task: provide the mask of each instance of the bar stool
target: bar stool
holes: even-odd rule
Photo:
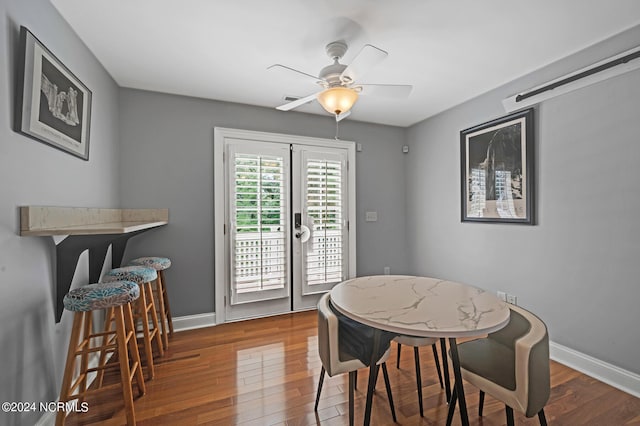
[[[441,388],[443,388],[443,380],[436,345],[439,339],[437,338],[421,337],[405,335],[398,335],[393,340],[397,342],[397,358],[396,367],[400,369],[400,356],[402,345],[413,346],[414,352],[414,358],[417,390],[419,405],[419,412],[421,417],[424,417],[422,395],[422,383],[420,367],[419,347],[428,346],[432,347],[433,354],[437,372]]]
[[[168,335],[173,336],[173,325],[171,313],[165,279],[163,271],[171,266],[171,259],[163,257],[141,257],[132,260],[128,263],[131,265],[153,268],[157,271],[158,277],[156,281],[156,291],[158,303],[157,307],[161,323],[164,345],[166,349],[168,346]]]
[[[140,397],[146,392],[141,368],[131,307],[131,303],[139,298],[140,292],[137,283],[126,281],[115,281],[107,284],[91,284],[70,291],[63,299],[65,309],[74,312],[73,323],[59,400],[62,404],[77,398],[81,403],[87,395],[112,387],[122,387],[127,422],[128,425],[136,425],[133,401],[132,382],[135,378]],[[88,368],[90,353],[103,352],[108,350],[115,351],[117,355],[121,381],[112,385],[87,390],[88,373],[104,371],[107,366],[101,365],[95,368]],[[114,331],[92,333],[92,315],[95,310],[112,309],[116,327]],[[56,425],[61,426],[65,423],[66,413],[61,409],[57,414]],[[92,339],[101,337],[110,344],[106,346],[102,345],[92,347]],[[73,381],[77,358],[80,357],[80,370],[78,378]],[[104,339],[108,335],[114,335],[114,339]]]
[[[155,373],[154,369],[152,345],[155,340],[159,355],[163,356],[164,352],[152,289],[151,282],[157,279],[157,274],[155,269],[138,266],[127,266],[113,269],[103,275],[102,282],[106,283],[116,281],[125,280],[137,283],[140,289],[140,297],[137,303],[134,316],[136,321],[140,320],[142,324],[143,341],[148,375],[147,379],[152,379]],[[152,327],[149,324],[150,319]]]

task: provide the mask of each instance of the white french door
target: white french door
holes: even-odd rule
[[[229,306],[240,306],[251,302],[266,301],[265,307],[276,310],[285,309],[290,305],[286,300],[290,293],[289,255],[290,247],[289,212],[290,170],[289,147],[278,144],[266,143],[260,146],[250,141],[235,140],[228,143],[227,150],[227,172],[228,190],[227,203],[229,230],[228,234]],[[243,313],[246,309],[237,309]]]
[[[293,288],[293,309],[307,309],[317,305],[318,297],[313,297],[328,291],[336,284],[346,279],[348,274],[348,244],[349,238],[347,212],[349,205],[347,186],[347,159],[344,150],[294,145],[292,151],[295,176],[293,180],[293,194],[295,239],[293,245],[293,277],[296,284]]]
[[[349,158],[354,154],[353,143],[348,143],[224,129],[215,129],[224,136],[216,139],[216,144],[222,143],[224,178],[224,197],[223,250],[219,250],[217,235],[216,242],[216,321],[221,322],[314,308],[320,296],[338,283],[355,275],[355,233],[353,215],[355,197],[354,172],[349,170]]]

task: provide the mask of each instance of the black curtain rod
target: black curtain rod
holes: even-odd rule
[[[619,65],[623,64],[640,57],[640,50],[623,57],[613,60],[593,68],[550,84],[524,94],[517,95],[515,99],[516,103],[522,101],[528,98],[572,82],[613,67]]]

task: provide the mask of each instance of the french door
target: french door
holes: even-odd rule
[[[215,129],[225,134],[216,144],[222,142],[224,182],[224,195],[223,254],[216,247],[216,258],[220,255],[224,257],[223,265],[216,261],[216,268],[224,266],[224,275],[219,283],[216,270],[216,298],[224,297],[223,306],[216,302],[216,321],[221,322],[307,309],[315,307],[321,295],[339,282],[355,275],[355,232],[353,218],[355,195],[350,159],[353,154],[353,144],[334,141],[222,129]]]

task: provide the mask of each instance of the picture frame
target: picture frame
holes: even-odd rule
[[[513,223],[534,225],[534,110],[530,109],[519,111],[460,131],[461,169],[461,222]]]
[[[89,147],[92,92],[43,44],[26,28],[26,27],[20,26],[20,44],[18,70],[17,76],[18,80],[16,98],[15,130],[27,136],[88,161],[89,157]]]

